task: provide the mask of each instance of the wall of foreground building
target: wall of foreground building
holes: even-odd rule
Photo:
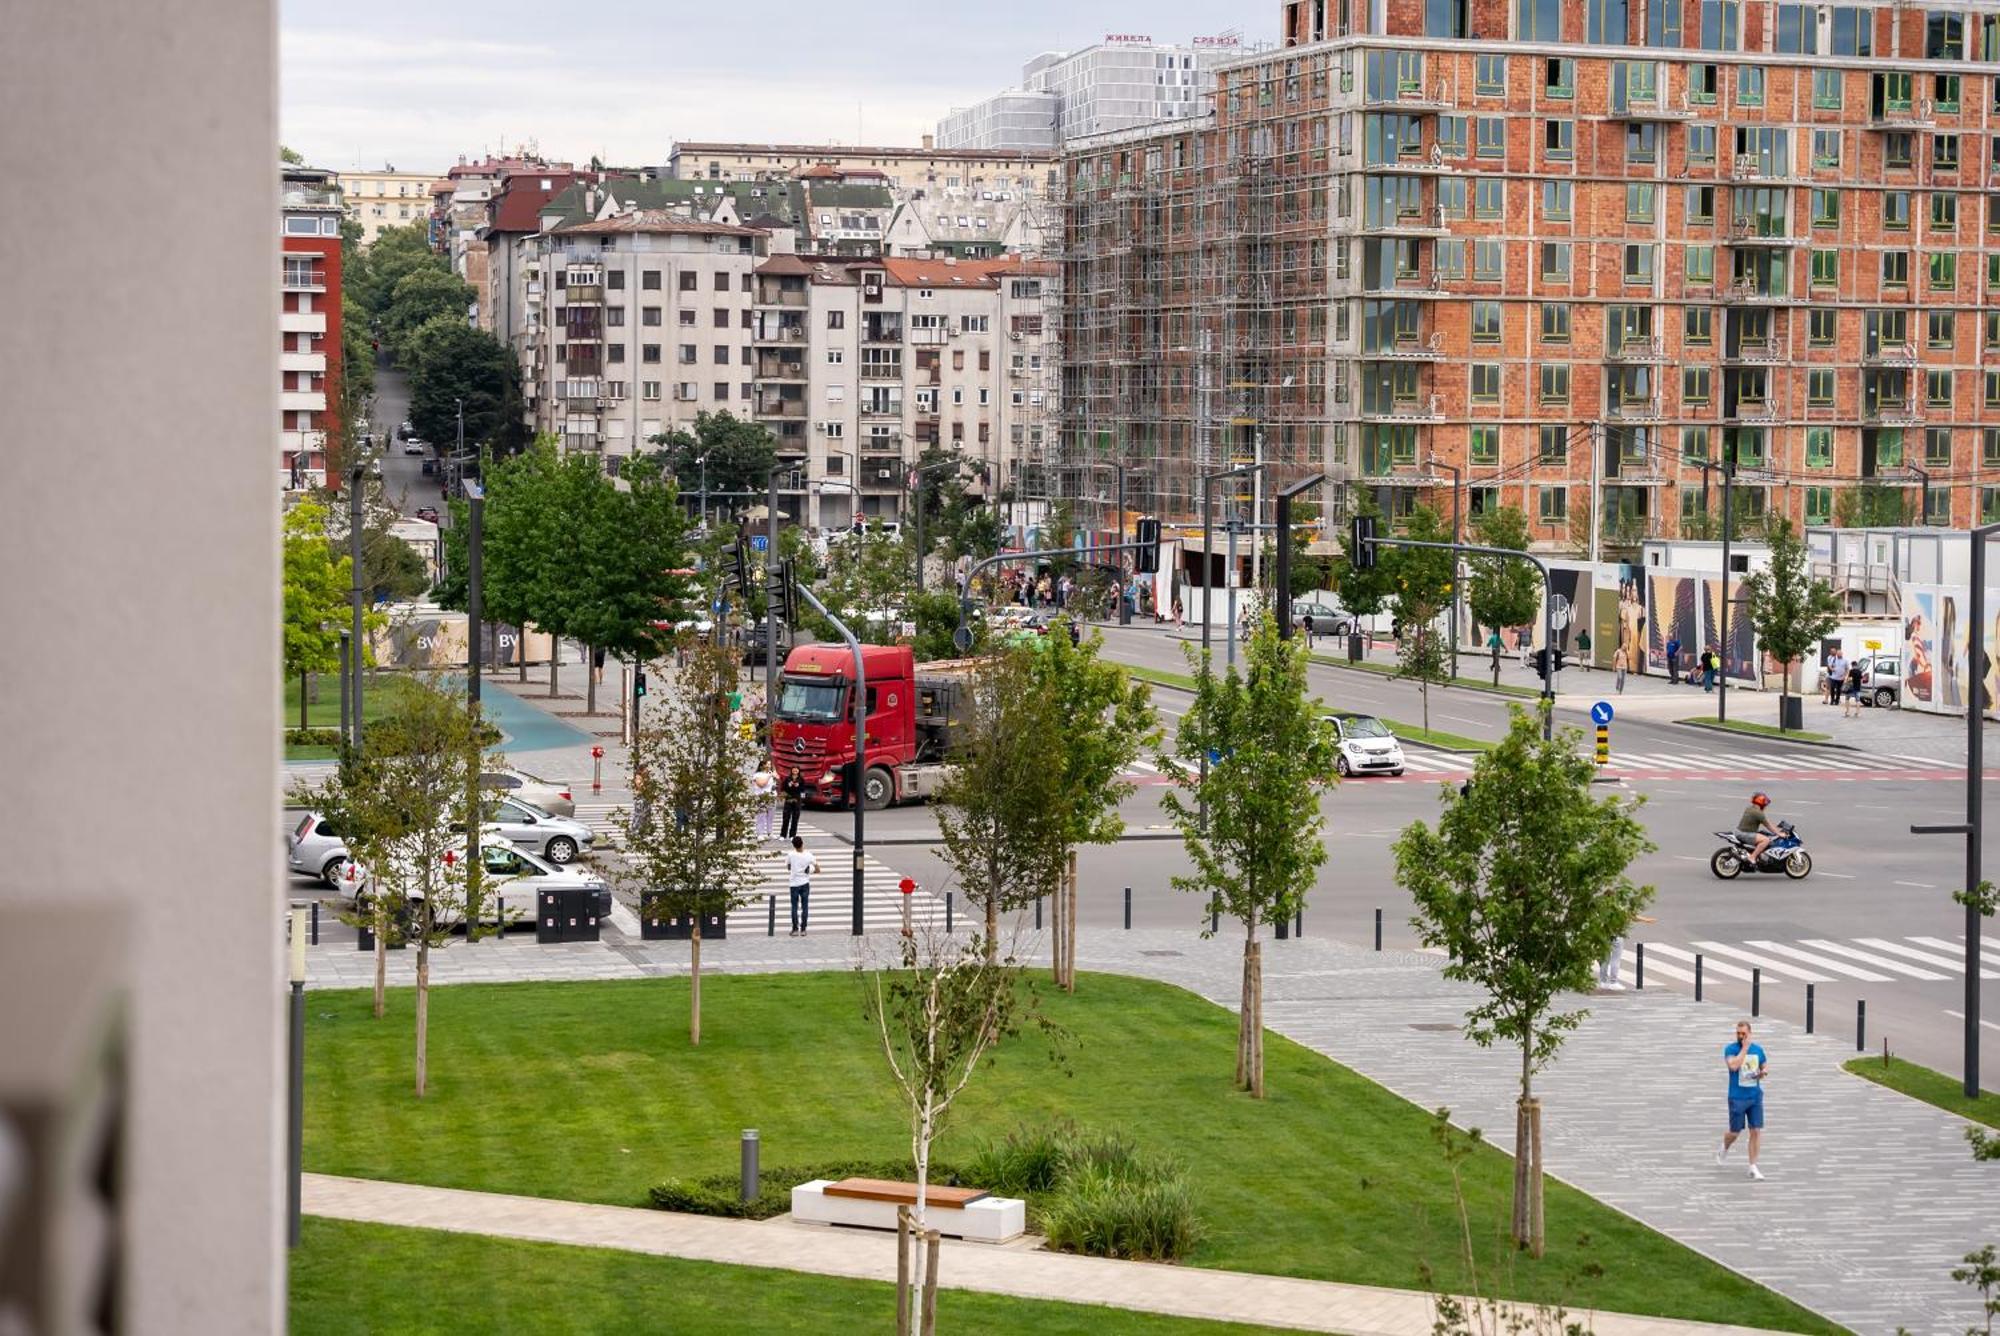
[[[17,640],[0,706],[0,833],[10,852],[0,876],[0,933],[12,939],[49,906],[102,906],[125,926],[126,1091],[121,1217],[123,1331],[260,1334],[283,1329],[280,1053],[283,1009],[277,810],[277,516],[270,485],[271,427],[277,416],[278,277],[275,6],[268,0],[68,0],[7,6],[8,36],[0,45],[0,165],[12,180],[62,180],[84,161],[147,204],[141,230],[128,209],[69,210],[60,249],[66,255],[130,255],[143,234],[174,239],[149,253],[142,282],[129,264],[52,263],[46,243],[22,228],[0,229],[0,309],[39,314],[0,326],[0,619]],[[8,972],[0,971],[0,1071],[44,1039],[51,998],[10,998]],[[183,848],[195,815],[232,837],[206,843],[199,870],[162,895],[159,860],[133,851]]]

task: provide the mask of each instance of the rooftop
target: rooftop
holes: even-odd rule
[[[643,233],[749,237],[760,237],[768,235],[764,229],[688,219],[664,210],[641,209],[599,221],[587,221],[563,224],[554,230],[566,235],[598,235]]]
[[[861,157],[909,160],[972,161],[1016,160],[1052,163],[1054,152],[1033,152],[1002,150],[925,148],[920,146],[825,145],[710,141],[687,141],[674,144],[673,154],[746,154],[785,157],[806,157],[830,160]]]

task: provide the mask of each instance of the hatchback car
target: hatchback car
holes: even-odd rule
[[[403,448],[403,454],[410,456],[416,456],[426,454],[427,446],[425,442],[412,439],[406,439]]]
[[[349,851],[340,833],[318,813],[308,811],[286,836],[288,866],[293,873],[320,878],[330,889],[338,886],[342,869],[349,860]]]
[[[485,826],[480,854],[486,880],[482,892],[482,919],[488,919],[495,905],[506,922],[533,922],[538,909],[538,892],[547,889],[582,889],[591,891],[595,910],[601,917],[610,915],[613,895],[605,878],[591,870],[558,867],[531,852],[508,845],[496,828]],[[358,908],[373,892],[376,881],[368,869],[350,861],[343,869],[335,889]]]
[[[1350,632],[1350,619],[1347,614],[1337,606],[1321,602],[1299,602],[1292,605],[1295,628],[1303,630],[1308,617],[1312,618],[1313,635],[1317,636],[1344,636]]]
[[[1897,657],[1880,655],[1863,662],[1861,698],[1864,704],[1887,708],[1897,705],[1900,692],[1901,664]]]
[[[484,772],[481,776],[481,787],[506,796],[518,798],[536,808],[559,817],[573,818],[575,811],[572,788],[568,785],[545,781],[519,770],[508,769]]]
[[[574,861],[580,852],[592,843],[594,835],[590,828],[575,820],[556,816],[521,799],[509,797],[488,805],[486,827],[497,831],[512,844],[544,855],[550,862],[560,866]]]
[[[1343,778],[1365,773],[1385,773],[1400,777],[1405,771],[1405,759],[1399,742],[1384,722],[1375,716],[1350,712],[1337,712],[1323,717],[1337,730],[1336,771]]]

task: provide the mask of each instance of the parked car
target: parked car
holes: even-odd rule
[[[1887,655],[1878,655],[1864,661],[1862,667],[1862,689],[1861,698],[1864,704],[1885,708],[1896,706],[1899,700],[1901,679],[1901,663],[1899,658]]]
[[[593,842],[594,834],[588,827],[572,819],[557,816],[515,797],[507,797],[488,805],[486,827],[496,829],[512,844],[543,854],[550,862],[560,866],[569,864]]]
[[[404,420],[397,429],[398,438],[406,441],[414,438],[415,434],[412,422],[408,420]]]
[[[597,914],[608,917],[612,907],[612,894],[607,881],[593,870],[558,867],[530,851],[509,845],[497,828],[483,827],[481,861],[486,880],[482,892],[482,918],[490,918],[495,903],[508,922],[532,922],[536,916],[538,892],[545,889],[571,888],[591,890]],[[358,908],[375,889],[375,879],[370,870],[350,861],[343,869],[336,890]]]
[[[330,888],[337,888],[343,868],[351,858],[341,834],[317,812],[308,811],[286,836],[288,866],[293,873],[319,878]]]
[[[440,516],[438,510],[431,506],[418,507],[413,513],[416,519],[423,520],[434,524],[439,522]]]
[[[519,799],[533,807],[559,817],[573,818],[575,814],[573,793],[569,785],[544,781],[521,770],[508,769],[482,772],[480,781],[483,788]]]
[[[1293,603],[1293,614],[1295,627],[1303,630],[1308,616],[1312,618],[1314,636],[1345,636],[1351,632],[1351,619],[1348,614],[1337,606],[1317,601]]]
[[[1384,722],[1375,716],[1352,712],[1333,712],[1323,718],[1337,730],[1336,772],[1343,778],[1366,773],[1386,773],[1400,777],[1405,772],[1405,759],[1399,742]]]
[[[426,453],[427,447],[425,443],[414,439],[404,441],[403,454],[411,456],[422,455]]]

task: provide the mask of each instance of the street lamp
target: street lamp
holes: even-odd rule
[[[464,484],[468,502],[468,589],[467,594],[469,663],[467,702],[476,748],[481,714],[481,678],[484,643],[483,626],[483,482],[475,481]],[[481,806],[479,799],[482,748],[473,768],[473,809],[467,821],[466,853],[469,884],[476,890],[476,881],[481,865],[480,842]],[[467,940],[472,941],[477,907],[469,905]]]
[[[288,1201],[287,1230],[288,1247],[296,1247],[300,1241],[302,1193],[303,1067],[305,1017],[303,995],[307,973],[306,950],[308,935],[309,912],[306,906],[294,902],[289,908],[289,1016]]]
[[[1218,480],[1260,472],[1265,466],[1263,461],[1201,474],[1203,534],[1204,538],[1203,572],[1202,646],[1205,659],[1211,648],[1211,609],[1212,595],[1210,578],[1212,569],[1212,483]],[[1234,589],[1232,571],[1226,573],[1226,587]],[[1233,651],[1233,618],[1230,643]],[[1204,758],[1203,771],[1205,777],[1206,766]]]
[[[1732,457],[1712,462],[1704,458],[1688,460],[1702,470],[1705,488],[1709,472],[1720,472],[1722,476],[1722,572],[1719,586],[1720,624],[1719,653],[1723,670],[1718,674],[1718,722],[1726,722],[1730,625],[1730,599],[1729,583],[1733,535],[1732,488],[1736,467]]]
[[[362,665],[365,658],[363,533],[365,518],[363,491],[365,484],[367,465],[365,459],[351,466],[349,474],[349,500],[352,638],[354,661],[351,675],[353,694],[352,721],[352,744],[358,752],[363,742],[363,703],[364,691]]]
[[[1448,629],[1451,645],[1451,674],[1455,680],[1458,674],[1459,629],[1458,621],[1460,557],[1454,552],[1453,561],[1453,583],[1452,600],[1449,608]],[[1462,472],[1461,466],[1444,463],[1434,455],[1430,458],[1430,467],[1449,471],[1452,477],[1452,522],[1451,539],[1454,545],[1462,541],[1460,500]],[[1547,647],[1552,659],[1555,647],[1552,642]]]

